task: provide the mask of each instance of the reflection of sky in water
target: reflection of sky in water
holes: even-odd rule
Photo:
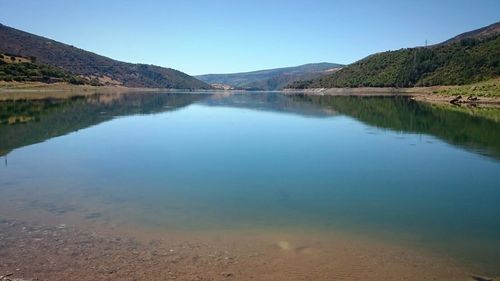
[[[132,224],[151,225],[173,229],[218,229],[264,227],[273,228],[307,228],[327,231],[336,228],[352,231],[384,234],[398,233],[417,243],[423,243],[443,249],[457,255],[483,256],[490,260],[500,260],[500,164],[494,160],[457,148],[431,136],[390,131],[369,126],[349,117],[340,115],[315,117],[301,115],[196,103],[176,111],[155,114],[123,117],[38,144],[18,149],[10,153],[8,167],[0,167],[0,189],[17,187],[32,191],[42,201],[57,205],[67,201],[77,205],[96,200],[106,204],[111,216],[125,216]]]

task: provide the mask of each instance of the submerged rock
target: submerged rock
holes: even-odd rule
[[[475,281],[500,281],[500,277],[488,277],[477,275],[471,275],[470,278]]]
[[[227,278],[230,277],[234,276],[235,275],[231,272],[222,272],[221,274],[222,276]]]
[[[289,250],[291,249],[290,244],[288,241],[279,241],[277,244],[280,249],[283,250]]]

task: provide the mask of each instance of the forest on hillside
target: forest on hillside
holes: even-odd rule
[[[287,87],[300,89],[311,88],[360,87],[404,87],[446,85],[460,85],[473,83],[486,80],[500,76],[500,35],[483,39],[468,38],[451,44],[426,47],[411,48],[374,54],[348,66],[331,75],[316,79],[304,81],[299,81],[292,83]]]

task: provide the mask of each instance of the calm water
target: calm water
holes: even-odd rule
[[[0,200],[18,201],[19,211],[43,209],[56,215],[72,212],[83,212],[90,218],[101,217],[153,229],[202,231],[259,229],[302,230],[325,232],[342,231],[384,238],[435,250],[463,261],[478,264],[493,273],[500,273],[500,123],[498,110],[447,108],[416,103],[402,98],[294,97],[263,93],[236,95],[158,94],[90,97],[62,101],[48,100],[33,102],[22,101],[1,103],[0,152],[3,157],[0,172]]]

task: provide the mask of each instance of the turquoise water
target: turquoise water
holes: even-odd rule
[[[84,208],[88,213],[94,210],[84,202],[102,203],[107,208],[99,210],[104,217],[122,216],[132,224],[173,230],[218,231],[245,229],[303,229],[325,232],[342,231],[376,236],[433,249],[461,260],[481,265],[495,273],[500,263],[500,124],[490,112],[484,116],[424,105],[400,98],[294,97],[261,93],[238,95],[187,95],[171,94],[131,95],[109,99],[85,98],[64,102],[46,101],[28,104],[35,119],[25,123],[0,126],[4,163],[0,168],[0,192],[25,203],[28,209],[47,208],[65,213]],[[12,107],[27,107],[22,102]],[[27,115],[21,109],[11,111]]]

